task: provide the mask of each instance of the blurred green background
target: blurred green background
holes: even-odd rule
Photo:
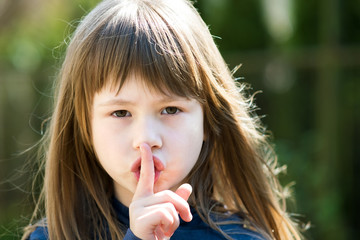
[[[290,208],[304,223],[311,222],[311,228],[304,234],[309,239],[357,239],[360,234],[360,193],[360,179],[358,175],[360,166],[360,0],[311,0],[198,0],[195,4],[213,34],[220,49],[230,68],[243,64],[236,76],[251,84],[253,92],[261,90],[256,96],[259,115],[264,115],[263,122],[272,133],[280,163],[288,166],[287,175],[281,175],[282,184],[296,183],[293,194],[296,204],[290,204]],[[76,26],[79,19],[99,2],[94,0],[0,0],[0,239],[18,239],[21,234],[21,227],[27,224],[32,206],[30,191],[33,169],[27,167],[28,154],[18,154],[38,142],[41,136],[42,122],[49,116],[52,99],[52,85],[69,36]]]

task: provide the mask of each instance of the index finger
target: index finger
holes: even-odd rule
[[[133,200],[139,198],[146,197],[154,194],[153,190],[154,186],[154,179],[155,175],[154,170],[154,165],[153,158],[150,146],[146,143],[142,143],[140,146],[141,165],[140,172],[140,176],[134,195]]]

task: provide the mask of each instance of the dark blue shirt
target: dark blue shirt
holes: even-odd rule
[[[191,222],[186,222],[180,219],[180,225],[171,238],[173,240],[190,240],[207,239],[211,240],[216,239],[226,239],[222,234],[217,231],[213,229],[203,221],[195,210],[196,209],[191,208],[193,218]],[[266,240],[260,234],[246,228],[241,224],[230,223],[230,224],[220,225],[221,230],[228,234],[232,238],[236,240]],[[118,220],[124,225],[128,228],[124,240],[136,240],[140,239],[136,237],[129,228],[129,209],[114,198],[113,203],[112,203],[117,215]],[[46,227],[39,227],[30,235],[29,240],[48,240],[48,233]],[[221,219],[227,221],[236,221],[240,222],[241,218],[235,215],[231,215]]]

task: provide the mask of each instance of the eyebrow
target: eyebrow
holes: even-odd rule
[[[114,99],[107,100],[103,102],[98,104],[98,106],[103,107],[101,106],[106,106],[123,105],[135,105],[136,103],[136,101],[131,101],[119,98],[112,98]],[[157,102],[173,102],[182,101],[186,101],[190,100],[190,99],[183,97],[182,97],[165,96],[158,99]]]
[[[98,106],[104,106],[121,105],[134,105],[134,102],[121,99],[115,98],[117,99],[112,99],[99,103]]]

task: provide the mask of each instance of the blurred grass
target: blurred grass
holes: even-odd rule
[[[275,37],[285,33],[273,29],[265,16],[270,10],[264,8],[264,1],[271,1],[273,7],[281,0],[222,0],[197,0],[196,5],[210,29],[221,51],[230,68],[243,64],[236,76],[251,84],[253,91],[262,90],[256,97],[259,115],[265,115],[263,122],[272,132],[280,163],[288,166],[286,175],[280,177],[284,185],[295,180],[294,195],[296,207],[290,202],[293,211],[302,215],[300,219],[306,222],[310,221],[312,226],[306,235],[310,239],[356,239],[359,234],[360,223],[358,219],[360,179],[356,176],[360,169],[360,151],[359,147],[360,125],[360,26],[360,1],[320,0],[311,1],[289,0],[285,12],[291,27],[286,38]],[[53,81],[69,35],[75,28],[79,19],[96,4],[96,0],[47,0],[1,0],[0,5],[0,239],[18,239],[30,216],[32,207],[30,189],[33,170],[27,166],[28,155],[18,154],[37,142],[41,136],[41,124],[51,111]]]

